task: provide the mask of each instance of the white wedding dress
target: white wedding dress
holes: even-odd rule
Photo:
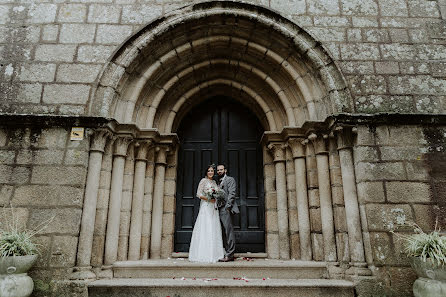
[[[219,259],[224,258],[224,251],[222,239],[222,235],[218,209],[216,209],[214,203],[201,200],[199,213],[194,226],[189,252],[189,260],[193,262],[205,262],[210,263],[217,262]],[[196,197],[205,196],[204,192],[211,187],[217,188],[218,187],[215,181],[204,177],[199,184]]]

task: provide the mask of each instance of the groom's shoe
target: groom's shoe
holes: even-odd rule
[[[224,258],[219,260],[219,262],[227,262],[234,261],[234,257],[226,257]]]

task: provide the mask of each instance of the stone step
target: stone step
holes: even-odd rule
[[[296,279],[320,279],[327,278],[327,266],[326,262],[302,261],[289,260],[289,261],[265,259],[247,259],[240,258],[233,262],[219,263],[196,263],[190,262],[186,259],[179,259],[148,260],[140,261],[128,261],[116,262],[113,266],[113,277],[116,278],[182,278],[225,278],[229,279],[246,277],[249,278]]]
[[[254,296],[258,297],[269,296],[294,296],[317,297],[354,297],[354,283],[343,280],[313,279],[264,279],[214,279],[210,278],[202,279],[119,279],[115,279],[94,281],[88,285],[88,297],[141,297],[145,296],[158,297],[174,296],[179,297],[210,297],[214,296],[225,297],[239,297]]]

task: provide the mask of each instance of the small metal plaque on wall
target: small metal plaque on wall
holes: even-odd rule
[[[84,132],[85,130],[84,128],[76,127],[72,127],[71,133],[70,136],[70,140],[83,140],[84,136]]]

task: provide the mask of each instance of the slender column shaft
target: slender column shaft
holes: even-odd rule
[[[333,212],[331,194],[331,189],[329,171],[329,162],[324,140],[320,137],[318,137],[313,133],[310,137],[314,144],[316,152],[316,159],[318,176],[320,200],[321,213],[322,227],[322,231],[324,243],[324,256],[326,261],[336,261],[337,257],[336,252],[336,248],[334,232],[334,227]]]
[[[115,154],[113,162],[111,185],[110,199],[107,226],[104,263],[106,265],[112,265],[117,259],[120,222],[120,217],[122,193],[125,158],[129,142],[129,138],[118,138],[115,142]]]
[[[132,206],[131,221],[129,241],[129,251],[128,260],[137,260],[140,258],[141,238],[143,211],[144,188],[145,176],[146,169],[147,155],[148,144],[142,143],[138,149],[135,167],[135,171],[133,193]]]
[[[141,249],[141,255],[142,259],[148,259],[150,247],[150,241],[152,221],[152,214],[153,192],[154,176],[155,166],[154,161],[155,153],[154,149],[150,149],[148,153],[148,163],[146,167],[145,190],[143,208],[143,224],[142,228]]]
[[[92,142],[90,152],[84,203],[81,224],[77,257],[77,265],[80,267],[90,266],[94,228],[97,201],[101,168],[104,149],[109,133],[108,131],[97,131],[92,137]]]
[[[165,173],[165,169],[167,164],[166,159],[167,151],[167,147],[160,147],[157,156],[155,170],[155,182],[153,200],[152,230],[151,236],[150,259],[159,259],[161,256],[161,248],[162,226],[163,206]]]
[[[360,213],[359,209],[355,175],[352,150],[350,144],[351,138],[350,131],[344,131],[344,133],[340,132],[338,136],[338,146],[343,184],[344,197],[348,234],[351,258],[352,262],[365,262],[364,247],[361,229]]]
[[[302,260],[312,260],[312,253],[310,231],[310,222],[307,187],[306,174],[305,151],[300,139],[291,139],[289,142],[293,154],[295,170],[296,194],[298,215],[299,233],[301,257]]]
[[[276,179],[277,207],[278,224],[279,234],[279,255],[281,259],[290,259],[289,231],[288,218],[288,208],[286,186],[286,178],[285,155],[284,144],[270,144],[269,147],[273,152],[274,156]]]

